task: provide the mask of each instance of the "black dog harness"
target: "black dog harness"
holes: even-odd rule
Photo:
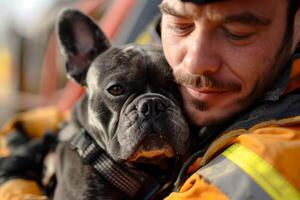
[[[148,200],[153,199],[160,193],[171,186],[171,182],[169,177],[164,176],[155,178],[149,176],[144,173],[135,174],[131,168],[130,171],[127,167],[116,162],[102,149],[84,129],[79,130],[71,140],[71,145],[73,149],[77,151],[83,160],[85,164],[88,164],[92,166],[104,177],[111,183],[120,190],[127,194],[129,198],[135,199],[139,199]]]

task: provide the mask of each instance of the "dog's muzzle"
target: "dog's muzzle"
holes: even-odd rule
[[[182,114],[178,105],[168,98],[160,94],[154,93],[146,93],[135,98],[131,101],[125,104],[120,115],[119,124],[116,135],[120,148],[119,156],[123,160],[139,162],[145,162],[149,160],[156,160],[164,158],[171,158],[185,153],[188,145],[187,144],[189,137],[189,132],[187,124]]]

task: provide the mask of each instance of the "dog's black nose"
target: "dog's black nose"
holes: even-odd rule
[[[138,103],[137,108],[138,112],[142,114],[144,116],[158,116],[160,113],[165,111],[166,110],[166,106],[162,100],[158,98],[149,98],[145,99],[141,99]]]

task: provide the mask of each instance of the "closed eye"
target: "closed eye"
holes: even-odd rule
[[[171,24],[168,24],[168,28],[176,35],[181,36],[186,35],[192,31],[194,30],[195,26],[193,23],[175,23]]]
[[[254,31],[240,32],[232,31],[228,29],[223,27],[222,30],[222,32],[224,36],[227,40],[232,42],[233,44],[240,45],[244,45],[249,44],[257,33]]]

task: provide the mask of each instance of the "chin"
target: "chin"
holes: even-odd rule
[[[196,125],[197,126],[207,126],[219,123],[223,120],[221,119],[219,119],[207,116],[204,112],[200,113],[194,114],[190,116],[188,116],[192,124]]]
[[[237,112],[236,110],[222,109],[209,109],[201,111],[190,105],[189,106],[185,106],[186,113],[191,123],[197,126],[208,126],[212,125],[219,124],[225,121],[231,117]]]

